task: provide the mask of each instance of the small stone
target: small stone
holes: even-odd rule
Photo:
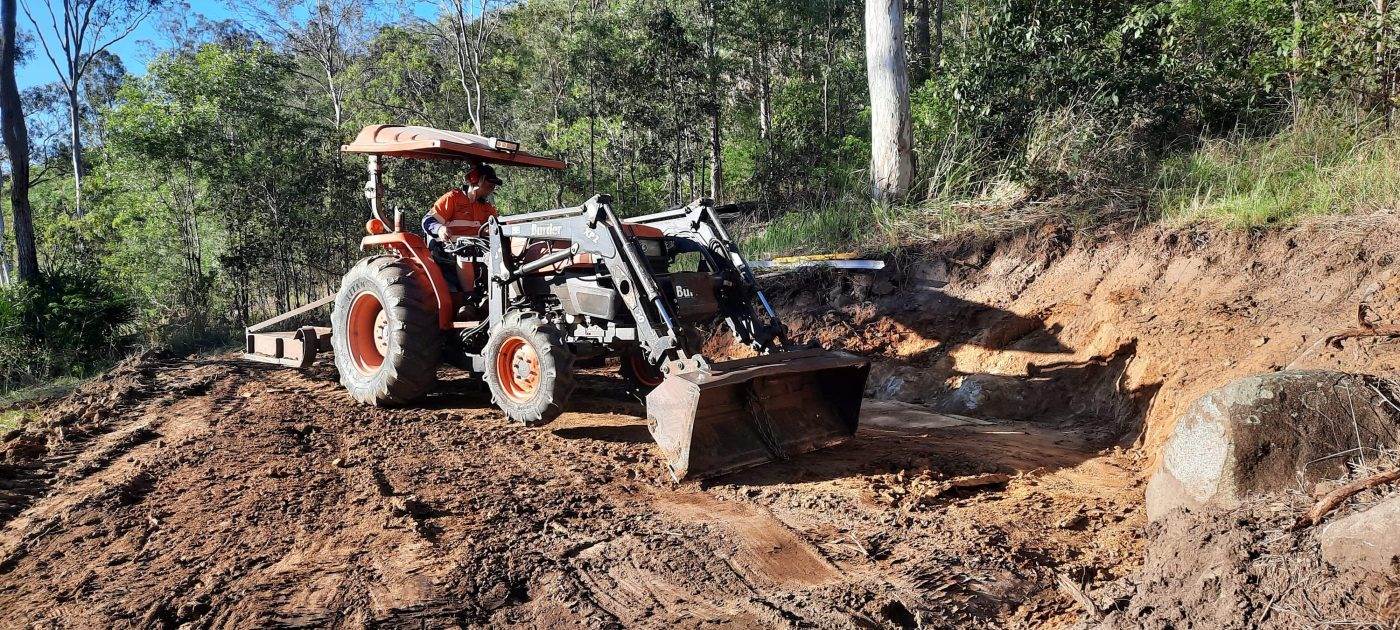
[[[1077,513],[1069,516],[1056,523],[1056,527],[1060,529],[1076,529],[1084,525],[1087,521],[1087,516],[1081,513]]]
[[[339,468],[344,467],[346,461],[342,458],[334,458],[331,463],[333,467]]]
[[[1395,523],[1400,520],[1400,497],[1393,497],[1382,501],[1364,510],[1328,523],[1317,532],[1323,558],[1336,567],[1343,570],[1358,569],[1369,571],[1382,576],[1394,576],[1400,568],[1400,537],[1395,536]]]
[[[1058,529],[1078,529],[1087,523],[1088,518],[1085,512],[1085,506],[1079,505],[1073,513],[1059,520],[1055,525]]]
[[[1269,339],[1261,336],[1252,340],[1252,345],[1257,348],[1261,347],[1267,343]]]
[[[478,601],[482,607],[488,610],[495,610],[504,606],[509,603],[510,593],[509,587],[504,582],[498,582],[491,587],[485,590],[480,596]]]
[[[395,496],[390,498],[390,507],[392,512],[397,515],[404,516],[419,517],[427,512],[427,506],[414,495],[408,495],[406,496]]]

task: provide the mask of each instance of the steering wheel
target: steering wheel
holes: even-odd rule
[[[487,244],[485,239],[474,237],[459,236],[449,242],[444,244],[444,251],[449,254],[461,257],[468,257],[483,254],[487,249]]]

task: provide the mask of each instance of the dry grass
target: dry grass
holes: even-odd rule
[[[0,411],[0,432],[8,431],[19,428],[24,422],[26,418],[26,412],[19,410],[11,410],[9,411]]]
[[[82,381],[76,378],[64,377],[44,384],[8,390],[0,390],[0,433],[18,428],[34,413],[26,409],[20,408],[32,401],[65,395],[77,387]]]
[[[1241,227],[1295,223],[1304,217],[1400,210],[1400,131],[1374,118],[1360,118],[1321,107],[1300,110],[1290,125],[1276,134],[1257,138],[1243,132],[1204,141],[1196,151],[1164,161],[1151,202],[1165,220],[1172,223],[1209,222]]]
[[[1265,137],[1242,132],[1201,140],[1196,147],[1152,165],[1134,141],[1134,123],[1121,128],[1108,127],[1070,108],[1047,114],[1038,121],[1020,160],[993,160],[985,145],[953,137],[918,153],[922,170],[914,188],[921,197],[897,204],[873,204],[858,190],[811,208],[796,208],[765,221],[742,224],[736,230],[753,257],[858,250],[876,254],[934,242],[953,235],[972,234],[995,236],[1055,219],[1083,228],[1129,217],[1137,224],[1160,223],[1177,226],[1204,222],[1238,229],[1326,222],[1357,229],[1400,210],[1400,129],[1373,118],[1324,107],[1302,107],[1287,126]]]

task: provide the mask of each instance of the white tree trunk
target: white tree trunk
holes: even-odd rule
[[[908,192],[912,178],[912,153],[913,147],[906,54],[904,43],[902,0],[866,0],[865,13],[867,70],[871,102],[871,168],[872,196],[876,199],[902,198]]]
[[[79,218],[83,217],[81,186],[82,180],[85,174],[83,169],[82,156],[83,147],[80,131],[81,119],[77,79],[73,79],[73,89],[68,90],[68,95],[70,118],[70,145],[74,185],[74,215]]]

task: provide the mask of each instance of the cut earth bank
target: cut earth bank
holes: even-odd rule
[[[1309,627],[1332,623],[1390,626],[1400,623],[1400,521],[1385,518],[1400,508],[1400,489],[1383,488],[1361,494],[1331,517],[1342,521],[1314,531],[1286,532],[1306,508],[1345,479],[1399,466],[1400,414],[1395,377],[1400,376],[1400,219],[1388,214],[1261,233],[1153,229],[1121,237],[1111,229],[1088,234],[1050,225],[1008,241],[947,244],[931,259],[898,260],[894,280],[836,275],[800,286],[833,286],[826,296],[789,292],[784,302],[806,307],[798,328],[806,339],[882,357],[873,372],[872,395],[958,414],[1025,421],[1073,434],[1104,449],[1072,469],[1085,474],[1102,461],[1121,462],[1150,525],[1143,527],[1131,559],[1113,568],[1118,580],[1080,581],[1081,610],[1111,627]],[[1180,477],[1195,472],[1195,487],[1186,488],[1172,475],[1174,462]]]
[[[1315,626],[1326,621],[1394,624],[1393,581],[1335,567],[1321,557],[1320,528],[1284,531],[1313,501],[1302,485],[1225,509],[1175,510],[1149,524],[1144,494],[1179,417],[1210,390],[1250,375],[1292,368],[1393,375],[1400,366],[1400,341],[1371,334],[1325,343],[1335,330],[1400,325],[1400,284],[1393,255],[1400,250],[1400,217],[1381,215],[1266,233],[1166,230],[1078,232],[1054,225],[990,242],[950,244],[893,261],[888,277],[801,271],[767,281],[798,339],[875,357],[862,431],[848,445],[696,485],[669,486],[647,438],[640,407],[606,368],[585,374],[571,411],[543,430],[508,426],[475,381],[447,371],[441,392],[413,410],[372,409],[351,403],[327,364],[299,373],[215,358],[137,357],[67,397],[33,405],[26,428],[4,436],[0,502],[0,618],[42,625],[125,627],[349,626],[924,627],[1071,626],[1094,620],[1111,627]],[[1381,488],[1358,496],[1328,520],[1350,518],[1383,498]]]

